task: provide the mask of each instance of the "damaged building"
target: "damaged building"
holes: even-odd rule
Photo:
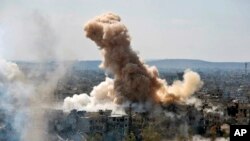
[[[96,134],[100,135],[103,139],[104,140],[112,140],[112,139],[117,137],[118,133],[120,137],[120,138],[124,138],[128,130],[129,123],[129,119],[127,115],[112,115],[110,110],[100,110],[97,112],[90,112],[73,110],[69,113],[64,113],[60,110],[55,110],[57,111],[53,112],[53,117],[55,117],[50,120],[49,126],[50,132],[54,133],[58,135],[57,137],[63,138],[63,139],[67,140],[81,141],[90,137]]]

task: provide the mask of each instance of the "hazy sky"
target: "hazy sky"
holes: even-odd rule
[[[62,59],[77,59],[81,60],[102,59],[99,51],[95,44],[84,36],[83,29],[84,23],[95,16],[105,12],[111,11],[116,13],[121,16],[122,20],[127,26],[132,38],[132,46],[139,54],[141,58],[146,59],[180,58],[183,59],[200,59],[210,61],[250,61],[250,0],[145,0],[47,0],[0,0],[0,56],[13,60],[33,60]]]

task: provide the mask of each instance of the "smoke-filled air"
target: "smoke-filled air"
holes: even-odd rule
[[[117,15],[113,13],[106,13],[88,21],[84,27],[85,36],[93,41],[94,41],[99,48],[103,56],[102,64],[99,67],[112,74],[113,78],[106,78],[106,80],[95,87],[93,89],[89,96],[87,94],[75,95],[72,97],[65,98],[63,106],[65,110],[78,109],[96,109],[96,106],[102,109],[112,109],[116,105],[125,105],[129,103],[133,104],[136,103],[144,105],[150,105],[152,106],[145,106],[147,111],[154,105],[163,105],[171,103],[183,103],[188,99],[203,85],[199,74],[190,70],[185,71],[182,81],[175,81],[172,85],[168,85],[167,81],[160,78],[156,67],[147,65],[142,61],[140,59],[136,52],[131,49],[131,38],[125,25],[121,22],[121,18]]]
[[[20,140],[21,141],[26,141],[30,140],[35,141],[43,141],[48,139],[50,135],[47,132],[48,125],[47,125],[49,117],[46,110],[53,105],[53,93],[56,87],[58,79],[63,75],[63,69],[61,68],[56,69],[55,72],[51,72],[46,74],[48,78],[36,80],[29,79],[20,69],[17,64],[0,58],[0,106],[2,111],[6,116],[12,118],[6,118],[4,122],[11,126],[10,133],[2,134],[1,133],[0,140],[6,138],[12,141]]]

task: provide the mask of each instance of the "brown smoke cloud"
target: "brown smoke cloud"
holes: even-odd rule
[[[159,78],[158,70],[154,67],[150,67],[141,62],[139,58],[135,52],[131,49],[130,45],[131,39],[127,29],[125,25],[121,23],[121,18],[117,15],[112,13],[108,13],[97,17],[91,20],[86,24],[84,29],[86,36],[92,40],[100,47],[104,57],[101,67],[110,71],[114,74],[114,87],[116,98],[114,102],[121,103],[127,100],[134,102],[139,102],[152,101],[158,103],[167,103],[171,101],[177,101],[184,100],[187,98],[200,88],[202,83],[198,74],[189,70],[185,72],[183,81],[176,81],[172,86],[168,86],[165,81]]]
[[[201,87],[202,83],[199,74],[190,70],[186,70],[182,81],[175,81],[170,87],[165,80],[159,78],[159,74],[157,68],[153,66],[151,67],[143,63],[134,51],[130,47],[131,38],[125,25],[121,23],[121,19],[118,15],[111,13],[106,13],[88,21],[84,28],[87,37],[94,41],[99,46],[103,56],[103,60],[100,67],[114,74],[114,79],[107,79],[92,90],[90,97],[86,94],[76,95],[73,97],[67,97],[64,101],[64,108],[67,112],[72,109],[83,109],[87,110],[99,105],[109,104],[111,103],[119,105],[129,102],[142,104],[146,104],[149,102],[153,104],[166,104],[176,102],[184,102],[196,91]],[[86,101],[86,97],[91,100]],[[111,105],[108,109],[113,109]]]

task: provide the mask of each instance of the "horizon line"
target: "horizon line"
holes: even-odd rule
[[[12,60],[4,59],[12,62],[21,62],[38,63],[38,62],[41,63],[58,62],[66,62],[73,61],[71,62],[75,61],[82,62],[86,61],[85,62],[101,61],[103,60],[97,59],[85,59],[87,60],[79,59],[74,59],[70,60],[72,59],[64,60],[59,59],[49,60]],[[163,59],[144,59],[143,61],[147,63],[148,62],[152,61],[156,61],[173,60],[183,60],[196,61],[200,61],[210,63],[250,63],[250,61],[211,61],[200,59],[191,59],[175,58],[167,58]]]

